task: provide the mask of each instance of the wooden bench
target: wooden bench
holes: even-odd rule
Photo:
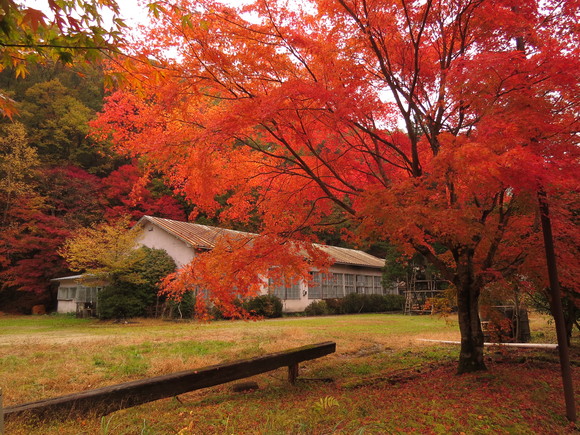
[[[43,419],[52,418],[62,419],[86,414],[105,415],[111,412],[156,400],[166,398],[252,376],[287,366],[289,381],[294,384],[298,375],[298,363],[314,359],[336,352],[336,342],[324,342],[257,357],[190,370],[114,385],[58,397],[4,408],[4,415],[6,419],[22,416],[35,416]],[[0,404],[0,420],[2,416],[1,402]]]

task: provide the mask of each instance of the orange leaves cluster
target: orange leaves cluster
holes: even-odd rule
[[[497,2],[446,1],[442,2],[314,0],[290,10],[283,1],[261,0],[237,10],[209,1],[159,2],[151,32],[140,45],[140,55],[152,58],[132,67],[126,88],[112,96],[95,126],[111,137],[122,152],[145,158],[153,167],[167,174],[175,187],[193,201],[201,211],[234,221],[258,217],[261,233],[310,241],[316,228],[348,218],[359,240],[390,239],[430,257],[450,280],[456,276],[459,262],[469,262],[477,275],[508,275],[523,265],[521,257],[528,246],[538,247],[534,190],[542,186],[563,209],[570,206],[570,198],[561,192],[578,187],[578,100],[576,71],[580,69],[577,44],[569,45],[565,36],[571,27],[570,11],[555,2]],[[215,273],[237,276],[248,290],[258,284],[249,277],[215,263]],[[253,243],[244,260],[265,254]],[[273,265],[289,263],[288,257],[265,256]],[[235,256],[224,248],[215,250],[215,258]],[[213,269],[198,263],[195,270]],[[253,263],[254,272],[263,270]]]
[[[228,317],[242,317],[250,315],[239,308],[238,300],[256,296],[262,289],[267,288],[269,282],[277,286],[290,282],[308,281],[311,268],[325,270],[330,266],[328,256],[310,243],[291,242],[276,235],[250,235],[241,232],[238,236],[225,236],[218,240],[212,251],[198,253],[192,262],[165,279],[162,292],[172,298],[181,299],[185,291],[193,291],[197,294],[196,305],[198,314],[202,317],[210,317],[209,308],[216,305]]]

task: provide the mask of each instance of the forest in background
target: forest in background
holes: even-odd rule
[[[142,162],[121,157],[113,152],[107,143],[93,141],[89,133],[89,123],[102,107],[104,94],[103,72],[98,66],[90,65],[67,67],[60,64],[34,66],[25,78],[16,78],[13,71],[5,70],[0,73],[0,89],[16,102],[17,112],[13,119],[3,118],[0,125],[0,311],[28,313],[33,305],[44,304],[49,310],[56,305],[56,289],[49,283],[52,278],[63,276],[70,272],[57,251],[67,238],[78,230],[104,221],[111,222],[128,215],[133,223],[145,214],[185,221],[192,208],[184,199],[175,195],[160,176],[149,173],[144,183],[145,170]]]
[[[116,154],[108,143],[91,138],[89,124],[102,108],[105,94],[103,70],[98,66],[87,64],[71,67],[56,63],[51,65],[35,65],[25,78],[16,78],[14,72],[8,69],[0,72],[0,89],[15,101],[16,113],[12,119],[5,117],[0,122],[0,312],[30,313],[33,305],[42,304],[49,310],[56,309],[56,286],[49,280],[72,273],[58,251],[65,241],[79,230],[104,222],[114,222],[127,216],[132,224],[144,215],[149,215],[185,221],[194,209],[192,203],[174,193],[162,175],[147,173],[144,160],[132,160]],[[327,244],[349,246],[340,237],[340,227],[318,234]],[[229,222],[229,227],[244,231],[258,231],[259,220],[257,216],[249,223]],[[369,247],[372,254],[396,258],[398,254],[384,244]],[[218,215],[210,218],[202,213],[195,218],[197,222],[212,225],[223,225]],[[226,197],[218,199],[225,207]]]

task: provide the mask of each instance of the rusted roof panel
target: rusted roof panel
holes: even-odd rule
[[[374,256],[363,251],[339,247],[334,246],[317,244],[316,246],[318,247],[333,258],[336,264],[354,265],[370,267],[381,268],[385,265],[385,260]]]
[[[254,237],[256,234],[215,227],[199,224],[177,221],[169,219],[145,216],[138,222],[148,221],[187,243],[195,248],[204,249],[212,249],[215,245],[217,240],[222,236],[233,237]],[[334,260],[335,264],[340,264],[377,268],[381,268],[385,265],[385,260],[374,256],[359,250],[326,245],[316,244],[316,246],[326,253]]]
[[[214,248],[217,240],[222,236],[235,237],[251,237],[253,234],[233,230],[192,223],[177,221],[169,219],[145,216],[140,221],[144,219],[163,229],[169,233],[191,245],[193,248],[210,249]]]

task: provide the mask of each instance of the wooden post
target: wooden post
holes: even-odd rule
[[[288,366],[290,383],[295,381],[298,371],[298,364],[303,361],[315,359],[335,352],[336,342],[324,342],[257,357],[190,370],[95,389],[50,399],[8,407],[4,411],[6,418],[36,416],[42,419],[55,418],[65,418],[87,414],[105,415],[111,412],[160,399],[179,395],[187,392],[209,387],[249,377]]]
[[[4,435],[4,418],[3,403],[2,390],[0,387],[0,435]]]
[[[294,364],[288,366],[288,379],[291,384],[294,385],[298,376],[299,370],[298,362]]]
[[[542,190],[538,192],[538,196],[545,249],[551,296],[550,299],[550,305],[556,328],[561,370],[563,385],[566,410],[566,416],[570,422],[576,422],[576,412],[573,383],[570,364],[566,329],[564,320],[560,289],[557,268],[557,264],[554,246],[551,221],[549,214],[549,206],[545,191]]]

